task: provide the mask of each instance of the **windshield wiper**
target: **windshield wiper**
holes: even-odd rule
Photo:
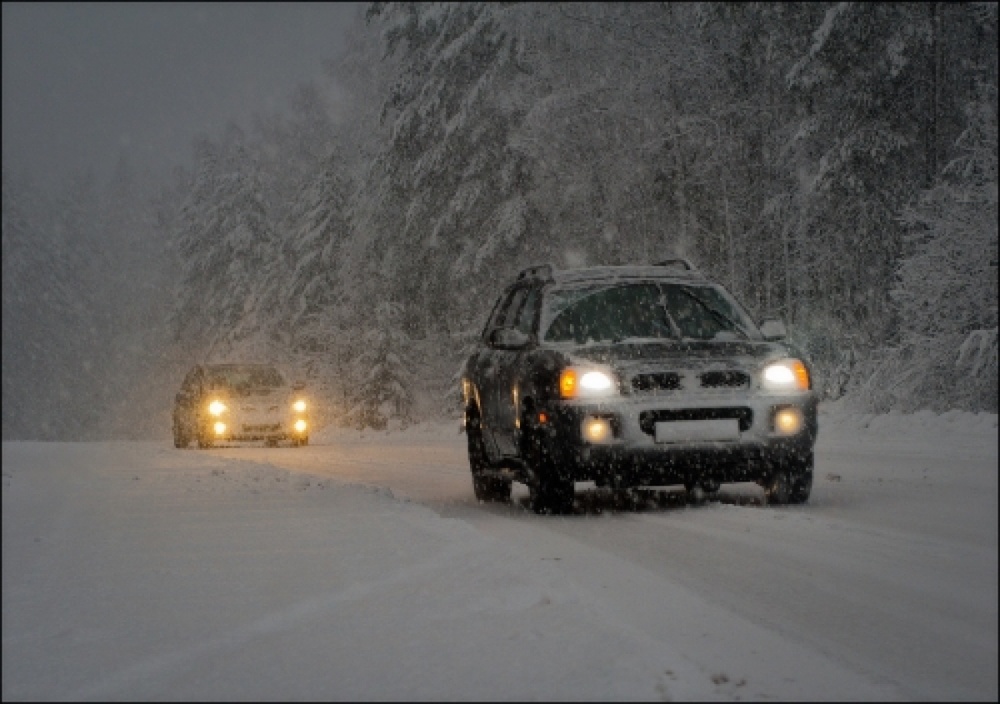
[[[623,343],[629,343],[640,342],[642,343],[653,342],[676,341],[676,337],[672,335],[668,337],[649,335],[642,336],[632,335],[626,335],[628,336],[613,337],[611,340],[611,344],[615,345]]]

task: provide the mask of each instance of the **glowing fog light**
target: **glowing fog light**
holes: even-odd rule
[[[308,427],[306,421],[302,419],[297,419],[293,426],[295,431],[298,433],[304,433]]]
[[[775,413],[773,423],[775,432],[782,435],[793,435],[799,432],[802,428],[804,420],[800,409],[792,407],[778,409]]]
[[[293,410],[297,412],[304,412],[307,407],[306,401],[301,399],[295,401],[292,405]]]
[[[222,422],[216,422],[214,425],[214,430],[215,434],[220,436],[225,434],[227,429],[227,425]]]
[[[585,440],[593,444],[602,444],[610,442],[613,437],[613,432],[610,418],[592,417],[587,417],[583,423],[583,433]]]
[[[213,400],[209,405],[209,411],[212,415],[219,416],[227,410],[227,406],[222,402],[218,400]]]

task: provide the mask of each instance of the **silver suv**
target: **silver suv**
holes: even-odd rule
[[[785,326],[777,319],[756,324],[724,287],[705,278],[687,260],[677,259],[650,266],[595,267],[558,271],[547,265],[525,269],[497,300],[474,353],[466,361],[462,376],[465,430],[475,495],[482,501],[509,501],[512,480],[528,486],[534,511],[559,513],[572,510],[575,480],[618,489],[680,485],[696,495],[718,491],[722,482],[759,482],[770,503],[803,503],[809,498],[813,476],[813,449],[817,433],[817,402],[807,361],[784,340]]]

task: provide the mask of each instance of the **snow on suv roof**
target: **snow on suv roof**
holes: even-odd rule
[[[633,279],[670,279],[690,281],[705,281],[706,277],[686,260],[669,260],[666,262],[654,265],[595,266],[561,270],[550,269],[546,272],[545,267],[534,267],[533,275],[547,274],[555,283],[581,283],[591,281],[626,280]]]

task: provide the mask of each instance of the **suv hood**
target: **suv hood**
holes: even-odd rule
[[[742,341],[731,341],[637,342],[579,347],[564,350],[570,362],[583,361],[608,365],[617,370],[626,373],[653,368],[680,368],[694,370],[729,368],[751,371],[768,360],[795,355],[785,344],[772,342]]]
[[[674,342],[636,342],[612,344],[580,346],[566,349],[566,354],[572,358],[580,358],[599,363],[613,363],[617,361],[638,361],[700,359],[741,358],[747,361],[761,360],[790,354],[787,346],[780,343],[759,341],[692,341]]]

